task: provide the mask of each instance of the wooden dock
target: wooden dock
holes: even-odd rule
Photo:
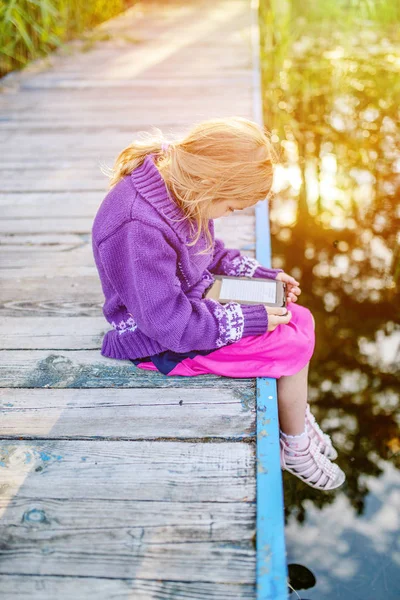
[[[282,600],[284,553],[280,479],[276,441],[276,391],[273,380],[237,379],[216,376],[170,377],[136,368],[131,362],[108,359],[100,355],[101,339],[109,327],[102,314],[103,296],[92,254],[90,230],[97,209],[107,191],[107,180],[100,170],[101,163],[111,165],[118,152],[131,142],[137,132],[157,126],[167,135],[183,131],[197,120],[233,114],[260,119],[254,37],[256,3],[248,0],[181,0],[174,2],[140,2],[125,13],[95,29],[98,41],[69,43],[64,50],[0,80],[0,136],[2,148],[0,199],[0,587],[2,600],[30,599],[165,600]],[[256,240],[256,211],[251,208],[215,222],[216,236],[269,267],[269,233]],[[272,451],[265,459],[257,454],[257,434],[261,427]],[[257,422],[257,402],[261,411],[271,410],[270,419]]]

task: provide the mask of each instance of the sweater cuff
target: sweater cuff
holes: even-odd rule
[[[277,275],[279,272],[283,272],[283,269],[275,269],[269,268],[262,266],[258,266],[255,271],[253,275],[253,277],[276,279]]]
[[[251,335],[259,335],[268,331],[268,314],[266,308],[263,304],[252,305],[244,304],[240,304],[244,319],[244,324],[242,336],[243,337]]]

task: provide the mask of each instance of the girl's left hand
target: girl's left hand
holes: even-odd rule
[[[285,282],[287,285],[287,303],[292,302],[297,302],[297,296],[300,296],[301,290],[299,286],[299,282],[296,281],[295,278],[284,272],[279,272],[276,279]]]

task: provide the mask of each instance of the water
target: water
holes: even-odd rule
[[[399,117],[400,95],[400,5],[396,2],[330,2],[271,2],[262,2],[264,69],[265,121],[281,154],[271,201],[271,223],[273,266],[283,268],[301,282],[302,293],[297,301],[311,309],[316,321],[316,348],[309,367],[309,399],[319,424],[330,434],[339,453],[338,463],[348,476],[345,485],[335,492],[320,492],[305,485],[289,474],[284,474],[288,563],[305,566],[311,573],[310,579],[295,576],[302,567],[293,567],[291,582],[296,591],[291,597],[312,600],[399,600],[400,592],[399,508],[400,504],[399,416],[400,376],[400,138]]]

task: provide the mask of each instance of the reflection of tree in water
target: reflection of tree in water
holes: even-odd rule
[[[280,186],[271,202],[271,224],[274,264],[300,277],[302,293],[298,302],[310,308],[316,320],[316,349],[310,365],[310,398],[315,416],[333,439],[339,451],[338,464],[346,471],[347,481],[343,489],[357,513],[361,514],[368,489],[362,482],[362,475],[379,476],[378,458],[394,461],[399,455],[398,425],[395,418],[400,386],[398,366],[400,362],[400,296],[395,284],[400,282],[400,133],[398,125],[400,46],[398,38],[398,24],[375,32],[373,23],[347,22],[351,29],[335,31],[329,21],[311,26],[301,14],[303,3],[288,3],[291,11],[290,19],[280,19],[273,37],[264,29],[264,52],[267,56],[275,48],[274,61],[264,61],[265,123],[282,144]],[[305,518],[305,500],[310,499],[320,508],[334,501],[335,494],[322,494],[284,473],[286,515],[294,514],[300,522]]]

